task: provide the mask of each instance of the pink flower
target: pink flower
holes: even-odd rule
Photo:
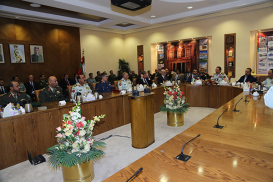
[[[85,120],[86,118],[87,117],[82,117],[82,120]]]
[[[58,132],[57,137],[62,138],[62,134],[60,132],[59,134]]]
[[[80,123],[74,124],[79,128],[81,128],[85,125],[81,122],[78,122]]]
[[[61,131],[61,127],[57,127],[56,129],[57,131]]]
[[[66,123],[71,124],[72,124],[72,121],[69,121]]]
[[[72,126],[71,125],[70,130],[73,130],[74,128],[74,126]]]
[[[171,92],[168,93],[171,97],[172,93]]]

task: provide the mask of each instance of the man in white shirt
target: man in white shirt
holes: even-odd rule
[[[273,109],[273,87],[271,87],[268,92],[264,95],[264,101],[266,106],[272,109]]]
[[[132,87],[131,81],[128,79],[129,77],[127,73],[125,71],[123,74],[123,78],[119,81],[118,85],[118,89],[121,90],[125,90],[133,88]]]
[[[270,69],[268,72],[268,78],[264,81],[262,82],[263,86],[267,88],[268,90],[272,85],[273,87],[273,69]]]

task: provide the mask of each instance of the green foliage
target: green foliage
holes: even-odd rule
[[[178,114],[182,113],[186,113],[188,110],[190,104],[189,103],[185,103],[183,106],[183,107],[176,109],[172,109],[166,108],[166,106],[165,105],[161,105],[160,107],[160,111],[165,112],[170,111],[176,113],[180,113]]]
[[[104,155],[104,152],[96,148],[103,148],[105,147],[105,143],[100,141],[95,141],[97,142],[94,142],[90,149],[91,150],[87,153],[76,152],[70,154],[63,150],[60,150],[58,145],[53,146],[47,149],[47,154],[50,156],[48,162],[49,167],[53,169],[58,169],[58,168],[63,166],[71,168],[71,167],[75,165],[80,164],[87,162],[91,160],[91,161],[95,162],[99,159]]]
[[[130,64],[123,59],[119,59],[119,69],[123,71],[123,72],[127,72],[129,75],[130,70],[129,65]]]

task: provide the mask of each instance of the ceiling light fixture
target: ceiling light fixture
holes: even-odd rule
[[[192,9],[194,7],[190,6],[188,7],[186,8],[188,9]]]
[[[21,18],[19,16],[15,16],[16,20],[17,19]]]
[[[153,15],[151,17],[153,18],[157,16]]]
[[[37,8],[42,6],[39,4],[33,3],[29,5],[32,7],[33,7]]]

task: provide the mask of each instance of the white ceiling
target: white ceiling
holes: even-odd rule
[[[127,33],[141,30],[145,28],[163,26],[167,23],[171,22],[180,21],[187,18],[198,17],[221,12],[229,10],[240,9],[257,6],[265,5],[272,2],[272,0],[152,0],[152,5],[141,10],[133,12],[112,6],[110,0],[23,0],[25,1],[67,10],[93,15],[107,18],[107,20],[96,22],[57,15],[28,10],[0,5],[0,16],[12,18],[19,17],[24,20],[37,21],[74,26],[91,29],[105,31],[110,31],[120,33]],[[124,23],[133,23],[134,25],[126,27],[121,27],[115,25],[123,22]],[[188,6],[192,6],[192,9],[187,9]],[[155,16],[154,18],[150,17],[153,15]]]

